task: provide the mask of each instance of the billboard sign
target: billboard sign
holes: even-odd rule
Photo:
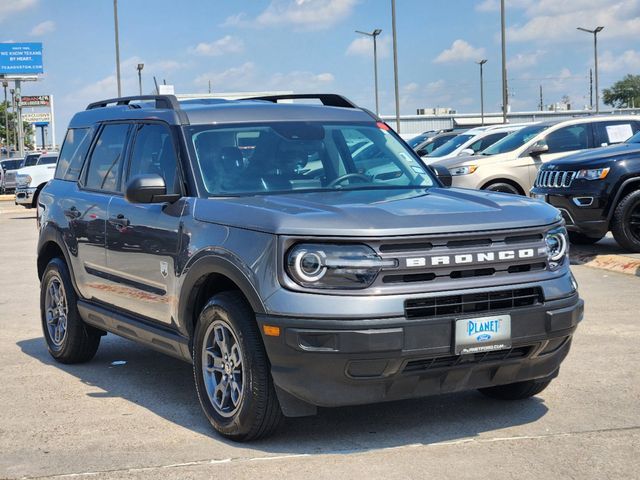
[[[48,123],[51,121],[51,114],[48,112],[32,112],[28,113],[22,113],[22,119],[24,122],[33,123],[45,122]]]
[[[21,96],[21,105],[24,107],[36,107],[43,106],[47,107],[50,106],[50,95],[39,95],[37,96]]]
[[[0,43],[0,75],[30,75],[43,73],[42,48],[42,43],[34,42],[29,43]]]

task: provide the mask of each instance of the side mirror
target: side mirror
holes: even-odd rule
[[[448,168],[442,165],[434,164],[427,167],[430,169],[441,182],[445,187],[452,187],[452,176]]]
[[[549,148],[545,140],[540,140],[532,145],[527,151],[527,154],[531,156],[536,156],[549,151]]]
[[[459,152],[458,156],[472,156],[476,154],[476,153],[474,150],[470,148],[466,148]]]
[[[166,185],[164,180],[160,175],[154,174],[146,174],[133,177],[126,185],[125,196],[126,200],[131,203],[145,204],[171,202],[176,201],[180,195],[166,193]]]

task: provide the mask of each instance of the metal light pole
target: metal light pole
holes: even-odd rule
[[[5,110],[4,114],[5,126],[5,140],[4,145],[7,150],[7,158],[10,154],[10,148],[7,148],[9,141],[9,129],[8,114],[8,110],[9,106],[7,100],[7,93],[8,83],[5,79],[2,84],[4,91],[4,104]]]
[[[593,34],[594,38],[594,59],[595,69],[594,67],[595,75],[595,101],[596,113],[599,113],[599,84],[598,67],[597,44],[597,34],[603,30],[605,26],[598,26],[593,30],[585,29],[587,28],[577,27],[578,30],[588,33]]]
[[[117,87],[118,98],[121,96],[121,84],[120,65],[119,42],[119,30],[118,21],[117,4],[117,0],[113,0],[114,14],[115,38],[116,67]]]
[[[137,68],[138,73],[139,87],[139,95],[142,96],[142,82],[141,73],[144,67],[144,65],[143,63],[139,63],[136,68]]]
[[[14,152],[16,147],[17,139],[17,135],[16,130],[15,130],[17,126],[15,120],[16,107],[15,102],[15,91],[14,89],[10,89],[10,93],[12,98],[11,102],[12,108],[12,112],[14,116],[14,120],[12,124],[12,142],[11,142],[14,148]]]
[[[481,117],[481,125],[484,126],[484,107],[483,74],[483,68],[484,64],[488,61],[487,59],[483,59],[477,62],[476,62],[480,67],[480,95]]]
[[[505,0],[501,0],[501,34],[502,78],[502,97],[503,123],[507,123],[508,103],[509,102],[508,95],[507,75],[506,58],[506,31],[505,8]]]
[[[397,53],[396,19],[395,0],[391,0],[392,18],[392,37],[393,48],[394,70],[395,96],[396,124],[396,132],[399,134],[401,130],[400,122],[399,97],[398,64]]]
[[[379,115],[379,105],[378,82],[378,78],[377,55],[377,37],[382,33],[382,29],[376,29],[370,33],[356,30],[356,33],[368,36],[373,39],[374,55],[374,75],[375,95],[376,115]]]

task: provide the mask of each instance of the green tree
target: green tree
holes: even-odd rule
[[[603,90],[603,100],[604,104],[609,105],[615,108],[632,107],[630,106],[640,107],[640,75],[627,74],[623,79],[616,82],[609,88]]]
[[[7,133],[5,123],[5,110],[10,107],[10,103],[0,102],[0,144],[5,145],[11,140],[11,146],[16,145],[15,131],[16,119],[15,113],[9,108],[8,116],[9,128],[8,136]],[[25,144],[28,148],[32,145],[27,145],[34,132],[31,123],[23,122],[25,140]]]

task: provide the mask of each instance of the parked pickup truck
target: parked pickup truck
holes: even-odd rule
[[[17,171],[16,178],[16,185],[15,204],[23,206],[27,208],[32,208],[36,207],[40,191],[54,176],[58,155],[57,153],[42,154],[38,159],[36,165],[32,166],[24,167]]]

